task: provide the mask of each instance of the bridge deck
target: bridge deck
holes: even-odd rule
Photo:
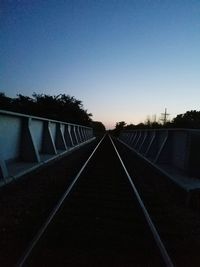
[[[15,266],[20,257],[37,231],[41,226],[60,197],[69,185],[77,173],[96,145],[97,141],[94,141],[62,159],[46,167],[29,174],[19,180],[0,189],[0,211],[1,215],[0,224],[0,266]],[[185,207],[181,200],[182,196],[167,179],[151,168],[129,150],[121,143],[115,142],[129,172],[132,176],[141,195],[162,237],[170,255],[177,266],[199,266],[200,258],[199,252],[200,242],[200,218],[197,213]],[[88,242],[99,239],[103,241],[108,240],[105,246],[105,257],[106,255],[106,248],[110,248],[113,239],[115,242],[114,234],[115,230],[121,228],[119,236],[122,240],[132,241],[132,237],[128,236],[127,231],[131,229],[131,224],[127,223],[127,230],[126,225],[122,219],[118,220],[119,225],[114,221],[118,216],[119,210],[126,220],[129,212],[130,205],[125,205],[129,197],[121,203],[115,201],[115,194],[111,194],[112,186],[116,180],[113,177],[109,184],[104,176],[102,185],[100,185],[100,180],[101,163],[99,164],[94,164],[94,168],[99,170],[99,175],[91,175],[83,177],[77,185],[78,192],[73,191],[76,197],[70,201],[71,205],[68,210],[62,209],[57,222],[66,225],[70,229],[76,228],[80,231],[79,215],[81,215],[85,224],[85,229],[91,233],[87,236],[87,231],[81,231],[83,237],[87,238]],[[102,159],[107,166],[113,167],[117,178],[117,184],[124,188],[123,182],[120,182],[118,175],[119,171],[119,163],[110,165],[105,159],[110,159],[109,155]],[[93,252],[94,257],[91,261],[98,258],[98,253],[101,250],[95,250],[91,243],[90,247]],[[65,221],[61,219],[63,213],[70,212],[70,219]],[[125,241],[119,244],[122,252],[126,253],[122,244],[127,248],[127,253],[130,253]],[[123,199],[124,190],[120,191],[115,188],[120,200]],[[108,225],[105,236],[101,235],[103,226]],[[76,257],[73,258],[74,251],[71,246],[71,261],[76,262]],[[121,254],[113,244],[113,250],[115,255]],[[99,228],[99,234],[94,239],[95,227]],[[102,207],[97,204],[97,196],[101,199]],[[72,230],[67,238],[72,240],[73,235]],[[79,208],[78,200],[85,199]],[[84,242],[77,242],[78,246],[84,245]],[[60,235],[60,239],[65,243],[65,238]],[[120,205],[124,206],[129,206],[120,209]],[[94,204],[90,199],[94,197]],[[98,195],[98,190],[103,193]],[[98,262],[103,262],[102,257]],[[87,179],[87,184],[83,181]],[[95,218],[94,215],[100,215]],[[81,253],[80,257],[84,258]],[[95,176],[97,180],[95,184]],[[103,209],[106,205],[107,209]],[[56,237],[57,233],[52,238]],[[112,228],[114,231],[112,235]]]
[[[42,238],[35,250],[33,250],[33,254],[27,262],[28,266],[49,266],[50,264],[55,266],[165,266],[162,260],[158,249],[134,194],[123,169],[108,137],[106,137],[94,155],[86,169],[79,179],[68,199],[66,199],[61,210]]]

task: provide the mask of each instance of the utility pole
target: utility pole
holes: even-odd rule
[[[162,124],[165,125],[167,121],[167,117],[171,114],[167,113],[167,109],[165,107],[165,112],[160,114],[162,115],[160,116],[162,116],[160,120],[164,123]]]

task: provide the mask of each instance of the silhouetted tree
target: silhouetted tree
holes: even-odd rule
[[[155,121],[156,122],[152,122],[150,125],[150,129],[151,127],[153,129],[167,127],[165,126],[169,123],[167,122],[164,126],[160,123]]]
[[[128,124],[130,125],[126,125],[125,128],[127,130],[132,130],[136,128],[136,125],[132,124]]]
[[[115,126],[115,128],[116,129],[112,130],[112,134],[116,136],[119,136],[120,132],[125,128],[126,124],[126,122],[124,121],[119,121],[121,122],[117,122]]]
[[[177,128],[200,128],[200,111],[192,110],[190,111],[185,112],[187,113],[177,115],[173,120],[172,122],[172,126]]]
[[[124,121],[119,121],[121,122],[117,122],[115,127],[116,129],[120,129],[120,130],[124,128],[126,126],[126,122]]]
[[[91,127],[93,128],[95,136],[97,136],[101,135],[105,133],[106,129],[102,122],[96,121],[92,121],[91,123]]]
[[[34,113],[37,113],[36,105],[36,104],[33,99],[27,96],[24,96],[20,94],[18,94],[17,97],[12,100],[12,105],[13,111],[25,114],[33,115],[37,115]]]
[[[142,129],[149,128],[149,126],[144,124],[145,123],[140,123],[138,124],[137,124],[135,128],[138,129]]]
[[[83,125],[90,126],[92,114],[87,112],[83,107],[82,101],[76,99],[68,95],[62,94],[53,96],[44,94],[37,94],[35,93],[32,95],[33,97],[24,96],[20,94],[15,98],[10,98],[6,97],[4,93],[0,93],[0,109],[8,110],[25,114],[38,116],[56,120],[59,120]]]
[[[6,96],[5,95],[3,92],[0,92],[0,109],[7,110],[11,110],[12,108],[12,99]]]

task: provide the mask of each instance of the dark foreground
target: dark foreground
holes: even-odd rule
[[[80,179],[66,202],[32,254],[26,266],[162,266],[159,255],[147,226],[145,224],[125,176],[113,151],[110,147],[109,139],[106,139],[89,165],[88,169]],[[95,146],[97,142],[94,142],[46,168],[29,175],[13,184],[1,189],[0,196],[0,210],[1,214],[0,225],[0,266],[15,266],[25,249],[48,215],[62,194],[69,185]],[[120,143],[116,142],[117,147],[129,171],[133,177],[139,191],[154,221],[172,259],[176,266],[200,266],[200,260],[200,221],[198,210],[193,210],[185,207],[184,202],[180,201],[182,194],[163,177],[147,166],[131,152]]]

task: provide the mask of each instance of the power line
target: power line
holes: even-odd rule
[[[160,116],[162,116],[160,120],[164,123],[162,124],[166,124],[168,116],[171,114],[167,113],[167,108],[165,108],[165,112],[160,114],[162,115]]]

